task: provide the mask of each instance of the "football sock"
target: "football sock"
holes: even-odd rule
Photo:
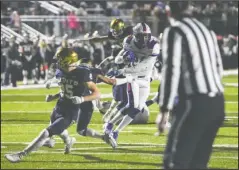
[[[86,132],[86,136],[90,136],[90,137],[102,139],[102,137],[103,135],[93,129],[91,129],[87,128]]]
[[[96,105],[99,110],[104,108],[100,100],[98,99],[99,100],[95,100],[96,104]]]
[[[118,113],[107,123],[115,124],[120,120],[122,119],[124,115],[123,115],[121,111],[116,112]]]
[[[117,102],[114,100],[112,100],[110,107],[105,114],[104,113],[103,120],[106,122],[108,122],[111,116],[111,113],[114,108],[120,103],[118,102]]]
[[[62,140],[63,140],[65,144],[69,142],[70,141],[70,137],[68,131],[66,129],[59,135]]]
[[[25,154],[27,154],[31,153],[31,152],[36,150],[40,148],[44,143],[47,138],[49,137],[49,133],[48,130],[44,129],[39,135],[39,136],[34,139],[24,150]]]
[[[131,123],[133,119],[129,116],[127,115],[125,115],[123,119],[120,123],[116,128],[114,131],[119,132],[125,128],[125,127]]]
[[[115,108],[107,115],[109,116],[105,117],[104,121],[107,122],[109,122],[113,116],[114,117],[118,112],[118,110],[119,109]]]

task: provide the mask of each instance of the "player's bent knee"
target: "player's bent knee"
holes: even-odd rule
[[[44,129],[41,133],[41,134],[44,138],[53,136],[51,134],[51,133],[47,127],[46,129]]]

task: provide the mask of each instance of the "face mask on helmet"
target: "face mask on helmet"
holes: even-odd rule
[[[145,47],[149,41],[151,37],[151,34],[147,33],[139,33],[135,35],[135,42],[138,47],[141,48]]]

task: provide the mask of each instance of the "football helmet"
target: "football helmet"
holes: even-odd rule
[[[116,38],[120,37],[123,33],[124,32],[125,24],[123,20],[121,19],[115,19],[111,21],[110,26],[110,32],[112,32],[112,35]]]
[[[60,69],[67,71],[70,66],[74,67],[78,65],[79,61],[78,54],[71,48],[65,48],[61,47],[56,53],[55,58],[57,61],[57,65],[58,65]]]
[[[133,33],[135,44],[136,44],[138,48],[144,48],[150,40],[151,38],[151,30],[149,26],[145,23],[138,23],[137,25],[133,27]]]

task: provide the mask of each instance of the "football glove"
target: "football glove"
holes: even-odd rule
[[[122,70],[118,70],[112,69],[106,74],[108,77],[112,77],[117,76],[121,74],[122,74]]]
[[[133,51],[126,51],[125,55],[124,56],[124,60],[125,60],[127,64],[134,65],[134,64],[136,61],[136,57]]]
[[[74,104],[80,104],[84,102],[84,97],[74,96],[70,98]]]

